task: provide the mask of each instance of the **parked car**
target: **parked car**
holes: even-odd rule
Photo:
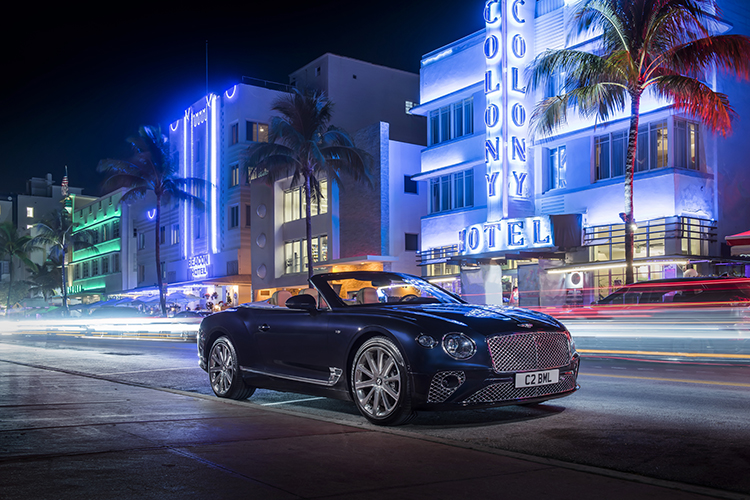
[[[687,306],[691,307],[702,306],[721,307],[725,306],[750,305],[750,279],[746,278],[722,277],[693,277],[691,278],[681,278],[654,280],[636,283],[625,286],[617,290],[608,296],[595,303],[600,306],[628,306],[637,305],[649,307],[663,305],[673,307]]]
[[[577,390],[579,357],[567,328],[548,315],[518,308],[469,304],[458,297],[418,277],[398,273],[360,272],[318,274],[309,281],[318,294],[299,294],[286,300],[285,306],[243,306],[203,318],[198,335],[199,364],[208,374],[213,393],[222,398],[246,399],[258,388],[312,394],[353,401],[363,416],[375,424],[394,425],[408,422],[417,410],[447,410],[529,404],[570,395]]]

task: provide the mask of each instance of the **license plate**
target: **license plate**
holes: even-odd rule
[[[524,373],[517,373],[515,379],[515,388],[537,386],[551,384],[559,382],[559,369],[550,370]]]

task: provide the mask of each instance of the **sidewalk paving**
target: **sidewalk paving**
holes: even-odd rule
[[[0,361],[0,499],[90,499],[230,498],[277,499],[429,499],[502,498],[574,500],[745,498],[738,495],[648,479],[509,454],[495,450],[477,450],[450,443],[416,437],[397,429],[382,429],[365,424],[353,426],[217,398],[123,384],[97,378]]]

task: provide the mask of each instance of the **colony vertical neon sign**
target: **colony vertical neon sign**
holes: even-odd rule
[[[486,130],[485,153],[489,220],[499,220],[504,218],[528,216],[533,214],[531,160],[527,146],[528,127],[526,90],[523,84],[523,70],[534,57],[529,45],[533,38],[534,2],[523,0],[488,0],[485,5],[483,15],[486,27],[486,36],[483,48],[486,61],[485,85],[486,105],[484,116]]]
[[[532,162],[527,145],[528,127],[527,110],[530,106],[523,81],[523,70],[532,62],[533,54],[530,48],[534,33],[535,2],[528,0],[487,0],[483,13],[486,29],[486,35],[483,47],[486,63],[484,86],[486,101],[484,117],[486,130],[485,149],[486,176],[488,201],[487,222],[470,226],[459,231],[459,253],[463,255],[510,251],[526,248],[537,248],[553,245],[551,223],[548,216],[534,216]]]

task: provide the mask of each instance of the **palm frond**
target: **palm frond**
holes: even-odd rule
[[[665,75],[654,78],[653,83],[654,91],[661,97],[673,100],[676,108],[683,111],[692,116],[698,118],[712,131],[718,132],[725,136],[731,131],[731,124],[736,115],[725,94],[713,91],[709,86],[697,79],[681,75]]]

